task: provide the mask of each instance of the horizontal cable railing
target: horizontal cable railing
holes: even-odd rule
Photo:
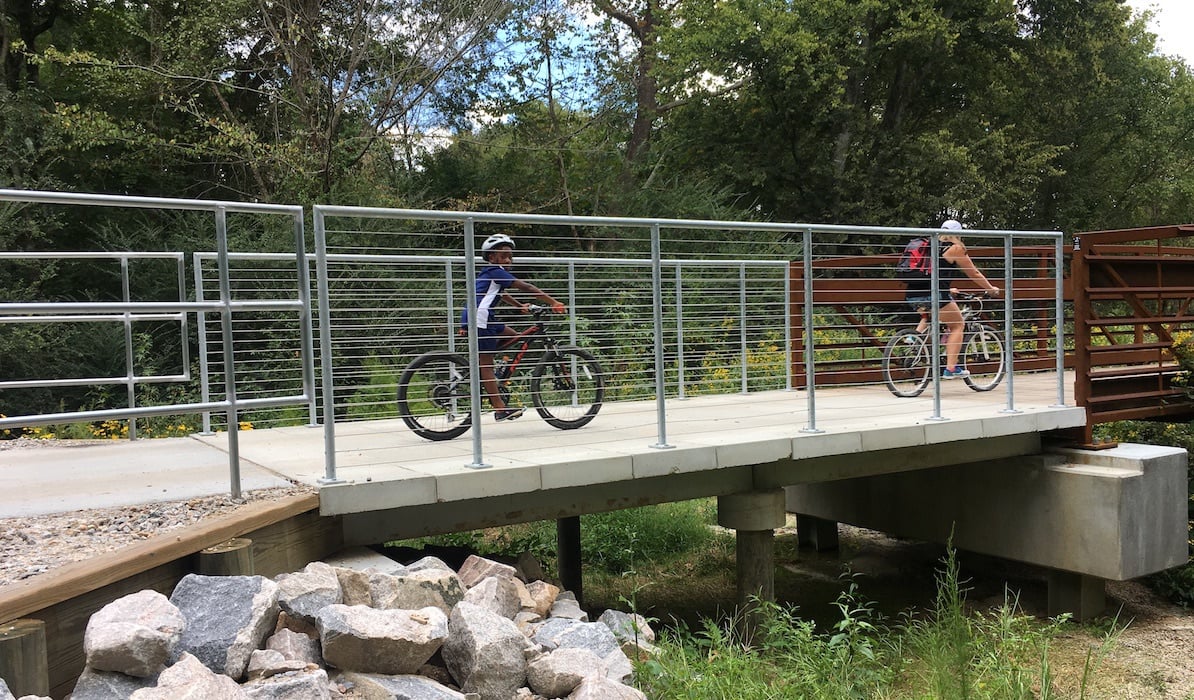
[[[7,225],[55,233],[31,244],[41,248],[94,246],[101,249],[10,251],[0,254],[6,284],[0,304],[0,348],[23,355],[21,364],[6,361],[1,379],[0,430],[81,425],[94,436],[136,438],[141,419],[145,435],[178,434],[195,431],[188,417],[219,412],[229,433],[229,471],[233,497],[240,494],[239,461],[236,435],[245,412],[315,404],[313,363],[309,335],[311,309],[302,212],[300,207],[193,200],[0,190],[0,205]],[[238,366],[234,343],[250,346],[269,337],[252,323],[252,318],[289,318],[293,327],[309,329],[299,353],[272,360],[292,366],[304,381],[255,392],[258,369]],[[248,245],[259,251],[266,239],[289,254],[289,264],[298,281],[287,293],[234,297],[229,248]],[[217,283],[211,293],[191,298],[186,284],[185,253],[174,250],[112,251],[104,247],[160,246],[162,241],[175,241],[213,251]],[[206,390],[210,379],[206,366],[196,375],[192,363],[196,333],[205,337],[218,327],[222,391],[214,398]],[[155,433],[152,419],[167,418]]]
[[[470,302],[469,283],[486,263],[474,256],[486,236],[502,232],[515,238],[513,271],[570,308],[561,339],[593,352],[605,372],[605,402],[634,402],[630,409],[659,424],[656,447],[666,448],[666,401],[701,396],[703,401],[745,392],[806,387],[807,393],[769,396],[777,414],[804,409],[804,429],[815,430],[815,383],[881,383],[886,341],[915,314],[903,301],[903,285],[892,278],[895,262],[909,236],[942,233],[933,229],[821,226],[315,207],[317,273],[327,290],[320,311],[325,413],[340,421],[396,417],[395,392],[404,367],[422,352],[445,349],[478,361],[468,336],[459,334],[461,309]],[[1058,264],[1062,248],[1058,233],[967,231],[974,260],[1000,289],[1011,288],[1012,315],[1003,301],[988,301],[983,326],[1013,349],[1006,354],[1007,370],[1022,369],[1027,356],[1058,372],[1058,403],[1065,402],[1055,350],[1065,339]],[[472,426],[481,413],[483,389],[472,389],[471,416],[460,413],[454,419]],[[1014,381],[1009,377],[991,399],[1014,411]],[[473,426],[474,466],[483,466],[482,432]],[[940,384],[931,380],[935,419],[940,417]],[[335,454],[336,432],[330,422],[326,427],[328,454]],[[530,324],[514,315],[504,319],[519,328]],[[982,369],[1006,361],[988,356]],[[335,460],[329,460],[327,478],[335,479]],[[959,281],[961,289],[976,289],[974,283]],[[599,432],[599,417],[588,429]],[[362,450],[348,442],[342,449]]]

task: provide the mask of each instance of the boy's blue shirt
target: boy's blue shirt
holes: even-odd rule
[[[497,308],[499,304],[501,294],[513,284],[518,279],[514,275],[499,265],[487,265],[477,274],[475,290],[478,313],[478,319],[477,328],[482,329],[487,328],[491,322],[497,322]],[[466,305],[462,310],[460,320],[462,327],[467,327],[468,321],[468,309]]]

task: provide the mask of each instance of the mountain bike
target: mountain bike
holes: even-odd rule
[[[1000,383],[1004,374],[1004,342],[993,327],[982,322],[983,296],[959,292],[956,296],[964,322],[963,344],[958,360],[959,365],[967,368],[971,375],[963,377],[966,384],[975,391],[990,391]],[[916,397],[923,392],[931,381],[932,351],[931,329],[921,332],[913,327],[903,329],[894,335],[886,345],[882,365],[884,381],[891,392],[898,397]],[[943,337],[941,344],[942,359],[939,366],[945,367]],[[927,317],[929,310],[921,310],[922,318]]]
[[[548,308],[531,304],[529,308],[534,320],[533,325],[501,343],[495,355],[494,370],[501,396],[509,407],[515,407],[525,387],[537,412],[551,426],[565,430],[580,428],[590,422],[601,408],[604,392],[604,375],[600,364],[590,352],[578,347],[561,344],[549,333]],[[471,426],[470,364],[467,356],[447,351],[431,351],[418,356],[405,368],[398,382],[397,402],[401,418],[411,430],[421,437],[435,441],[452,439],[466,432]],[[529,355],[537,353],[537,361],[531,370],[529,382],[520,381],[519,372]]]

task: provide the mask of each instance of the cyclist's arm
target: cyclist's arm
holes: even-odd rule
[[[1000,292],[999,288],[992,284],[976,266],[963,247],[957,245],[953,245],[944,252],[944,257],[962,270],[969,279],[993,296],[998,296]]]
[[[551,307],[554,312],[559,313],[564,313],[566,307],[563,303],[558,301],[548,294],[531,283],[521,280],[517,280],[510,286],[521,291],[533,295]]]

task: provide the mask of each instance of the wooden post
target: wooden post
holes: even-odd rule
[[[562,587],[574,594],[579,604],[583,606],[583,596],[581,550],[581,525],[579,515],[557,519],[557,556],[559,575]]]
[[[49,696],[48,661],[44,621],[31,619],[17,619],[0,626],[0,678],[4,679],[15,698],[27,695]]]
[[[254,575],[254,568],[252,550],[253,540],[242,538],[234,538],[220,544],[201,550],[197,556],[197,572],[204,575],[215,576]]]

